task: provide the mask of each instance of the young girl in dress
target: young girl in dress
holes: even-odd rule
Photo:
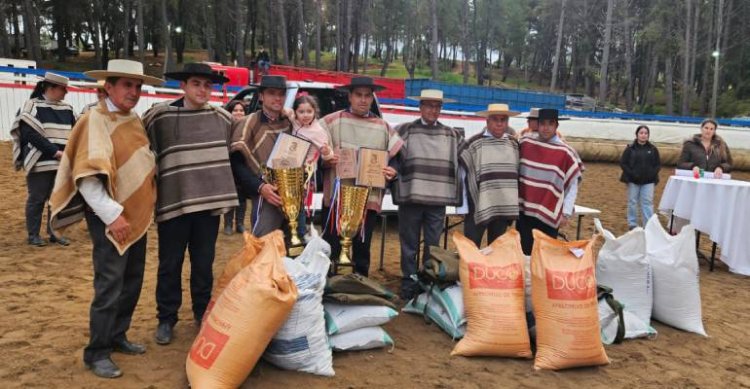
[[[330,145],[330,140],[328,134],[320,125],[318,121],[319,112],[318,103],[314,97],[306,94],[302,94],[297,97],[292,106],[292,114],[288,115],[293,125],[293,135],[300,137],[312,143],[306,159],[306,166],[313,167],[307,171],[314,171],[320,158],[327,161],[334,157],[334,153]],[[306,226],[306,211],[312,204],[312,195],[315,191],[314,176],[312,172],[313,177],[310,181],[304,201],[305,208],[300,213],[298,234],[308,239],[305,233],[311,229]]]

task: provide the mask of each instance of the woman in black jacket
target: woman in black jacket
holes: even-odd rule
[[[642,215],[642,221],[644,225],[653,214],[653,201],[655,184],[659,181],[660,159],[658,149],[649,142],[650,130],[645,124],[636,128],[636,139],[625,148],[621,160],[621,167],[623,171],[620,180],[628,185],[628,208],[627,215],[629,228],[632,229],[638,226],[637,219],[637,207],[640,206]]]

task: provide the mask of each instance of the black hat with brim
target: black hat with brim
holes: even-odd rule
[[[165,77],[173,80],[186,81],[191,77],[199,77],[208,78],[213,84],[222,84],[228,82],[230,79],[213,70],[208,64],[200,63],[188,63],[183,66],[182,71],[174,72],[169,72],[164,74]]]
[[[271,75],[262,76],[261,82],[258,86],[259,90],[262,91],[266,89],[271,88],[286,90],[287,88],[287,81],[285,76]]]
[[[539,121],[546,120],[553,120],[558,121],[569,120],[569,118],[565,117],[559,117],[559,111],[556,109],[540,109],[538,115],[538,119]]]
[[[340,90],[352,91],[353,89],[363,87],[372,89],[375,92],[386,89],[386,87],[379,85],[374,83],[373,79],[370,77],[353,77],[350,82],[350,84],[344,85],[336,88]]]

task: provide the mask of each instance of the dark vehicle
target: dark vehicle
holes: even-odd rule
[[[320,117],[339,110],[347,108],[349,104],[346,92],[343,92],[336,89],[336,85],[326,83],[302,82],[291,81],[287,83],[288,88],[284,106],[291,108],[296,96],[300,93],[305,93],[315,97],[318,101],[320,109]],[[252,85],[243,89],[234,96],[230,101],[239,100],[245,101],[246,111],[248,114],[261,109],[262,103],[259,99],[258,89],[256,85]],[[376,97],[370,110],[379,117],[382,117]]]

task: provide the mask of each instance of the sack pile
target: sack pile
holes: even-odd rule
[[[380,326],[388,322],[397,316],[394,301],[397,297],[391,292],[376,282],[357,274],[350,274],[329,277],[324,298],[325,321],[329,344],[334,351],[343,351],[362,350],[393,346],[393,340]]]
[[[678,329],[697,333],[706,336],[702,321],[698,260],[695,248],[695,229],[690,225],[684,226],[677,235],[671,236],[661,225],[656,214],[647,223],[645,229],[637,228],[618,238],[602,228],[600,221],[596,220],[597,228],[604,234],[605,242],[600,251],[597,266],[597,279],[603,284],[612,288],[614,296],[623,303],[623,320],[625,328],[625,338],[644,337],[655,337],[657,332],[649,325],[652,318]],[[606,344],[613,331],[613,311],[600,303],[600,317],[602,325],[602,337]]]

